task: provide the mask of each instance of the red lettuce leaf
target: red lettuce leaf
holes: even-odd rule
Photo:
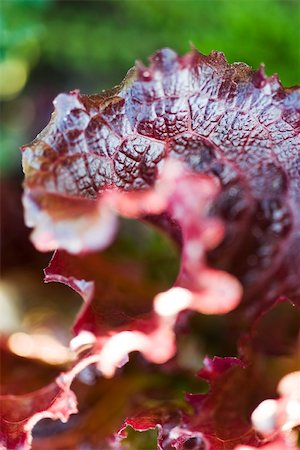
[[[63,248],[73,253],[91,249],[102,248],[109,244],[115,232],[114,215],[102,197],[106,190],[140,191],[146,189],[157,181],[167,158],[183,160],[193,171],[208,174],[220,181],[221,191],[214,208],[224,221],[226,229],[225,239],[210,255],[211,263],[236,275],[245,287],[244,300],[256,298],[270,302],[280,295],[287,294],[294,303],[299,300],[299,163],[300,92],[298,88],[284,89],[276,76],[266,77],[262,67],[256,72],[244,64],[228,64],[221,53],[214,51],[207,57],[194,50],[182,57],[167,48],[152,55],[150,66],[146,67],[139,63],[127,76],[120,86],[109,92],[92,96],[81,95],[78,91],[59,95],[55,101],[55,112],[49,125],[32,144],[23,147],[23,164],[26,177],[24,200],[27,225],[34,227],[32,240],[40,250]]]
[[[137,431],[144,431],[157,428],[158,432],[157,450],[162,450],[173,447],[177,450],[194,449],[209,450],[233,449],[239,443],[255,445],[262,441],[253,428],[249,418],[253,401],[254,382],[249,383],[249,377],[252,369],[245,368],[240,360],[236,358],[220,358],[216,357],[213,359],[205,358],[203,368],[198,375],[209,382],[210,388],[208,394],[188,394],[187,399],[194,409],[193,415],[185,410],[163,407],[136,414],[126,419],[115,439],[123,439],[126,435],[126,427],[130,426]]]
[[[93,96],[82,95],[77,91],[59,95],[54,102],[55,111],[49,124],[33,143],[22,148],[25,179],[23,200],[27,225],[33,227],[32,240],[40,251],[57,250],[46,272],[46,280],[66,283],[83,297],[84,303],[74,327],[75,335],[71,347],[80,354],[78,363],[68,372],[44,389],[43,404],[36,402],[40,393],[34,393],[25,399],[27,408],[23,414],[24,397],[6,398],[4,442],[12,446],[30,442],[32,424],[46,415],[57,419],[62,402],[64,418],[75,411],[73,395],[69,388],[74,376],[86,366],[94,363],[105,376],[111,377],[117,368],[126,362],[129,352],[139,350],[150,362],[163,363],[175,354],[175,325],[179,312],[190,309],[205,313],[224,313],[236,308],[243,294],[242,308],[247,307],[247,314],[257,317],[277,301],[287,299],[299,304],[300,205],[299,160],[300,88],[283,89],[277,76],[267,77],[262,68],[255,72],[244,64],[229,65],[219,51],[205,56],[194,50],[182,57],[167,48],[152,56],[149,68],[139,64],[130,71],[122,84],[111,91]],[[182,449],[184,444],[217,448],[233,448],[237,444],[254,445],[261,443],[246,416],[249,398],[235,396],[241,378],[241,389],[247,390],[246,370],[231,360],[215,359],[202,374],[209,377],[211,389],[207,395],[188,396],[197,414],[180,413],[174,424],[168,415],[144,420],[143,427],[156,423],[159,429],[159,444]],[[181,246],[180,270],[173,287],[164,292],[130,280],[125,293],[117,291],[104,295],[100,276],[104,265],[94,266],[94,251],[108,247],[116,235],[119,216],[142,220],[159,227]],[[12,416],[10,402],[15,402],[17,416]]]
[[[56,367],[37,360],[30,360],[17,356],[9,351],[9,342],[1,341],[0,355],[1,359],[1,385],[0,448],[7,450],[23,449],[28,450],[32,445],[32,428],[43,419],[59,420],[65,423],[69,420],[69,416],[78,412],[76,395],[70,388],[74,379],[89,362],[83,361],[73,366],[69,371],[61,372],[62,367]]]
[[[57,377],[57,369],[34,360],[29,363],[25,358],[20,358],[5,351],[3,361],[13,370],[4,374],[5,378],[1,380],[3,387],[1,391],[0,448],[7,450],[38,448],[60,448],[64,444],[71,449],[79,447],[87,442],[96,446],[106,442],[107,435],[112,434],[124,416],[126,409],[126,399],[148,383],[147,377],[140,373],[136,376],[124,376],[111,381],[101,379],[93,364],[95,360],[94,356],[88,355],[80,361],[74,363],[71,369],[61,372]],[[69,421],[70,415],[78,413],[78,404],[82,409],[65,428],[62,423]],[[95,436],[90,439],[85,435],[88,429],[92,429]],[[49,427],[48,419],[62,421]],[[23,376],[21,387],[17,368]],[[98,431],[99,421],[104,428]],[[91,416],[86,417],[89,407]],[[51,377],[54,382],[48,382]],[[24,380],[28,380],[25,386]],[[40,388],[43,383],[44,387]]]
[[[38,450],[42,448],[46,450],[60,449],[69,450],[84,448],[102,450],[106,450],[110,449],[108,436],[111,436],[119,426],[128,410],[128,399],[136,395],[151,382],[151,375],[146,374],[138,370],[134,372],[119,374],[112,379],[106,380],[99,376],[93,366],[91,366],[81,373],[79,377],[72,385],[72,389],[75,393],[78,399],[78,414],[71,416],[67,424],[63,424],[59,421],[53,422],[47,419],[38,423],[33,432],[33,439],[32,446],[33,450]]]
[[[205,262],[205,250],[216,245],[222,235],[222,226],[213,218],[202,217],[216,189],[210,179],[182,171],[181,167],[168,164],[155,187],[141,193],[118,193],[106,194],[102,199],[114,206],[115,210],[130,217],[143,217],[147,210],[165,211],[180,226],[182,238],[182,254],[181,265],[178,276],[172,288],[164,292],[140,280],[131,280],[127,273],[125,281],[117,265],[106,268],[94,254],[74,256],[60,251],[56,253],[46,271],[46,281],[57,281],[65,283],[81,294],[85,303],[74,326],[75,333],[80,335],[72,343],[81,342],[80,334],[86,336],[87,331],[95,335],[92,352],[99,354],[98,368],[107,376],[112,376],[116,368],[128,359],[128,352],[139,351],[149,360],[156,363],[164,363],[175,354],[175,337],[173,329],[178,313],[186,309],[190,309],[207,313],[224,313],[234,308],[241,298],[241,286],[232,276],[219,270],[207,268]],[[119,280],[114,276],[108,273],[121,275]]]
[[[237,358],[222,358],[216,357],[212,359],[204,358],[204,368],[198,374],[202,379],[207,380],[210,386],[208,393],[204,394],[188,394],[187,399],[193,408],[193,415],[185,409],[174,408],[172,404],[161,406],[136,413],[126,419],[115,437],[117,443],[126,438],[129,426],[135,430],[141,432],[153,429],[158,430],[157,443],[157,450],[174,449],[179,450],[194,449],[209,450],[252,450],[256,448],[261,448],[273,450],[296,450],[297,446],[296,440],[298,435],[292,430],[300,425],[300,401],[299,392],[300,372],[294,372],[286,375],[279,381],[278,392],[280,396],[277,400],[265,400],[259,404],[259,398],[262,394],[261,389],[266,381],[258,366],[252,365],[246,366]],[[254,405],[258,405],[254,411]]]

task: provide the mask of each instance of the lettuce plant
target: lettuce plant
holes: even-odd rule
[[[169,49],[162,49],[152,56],[148,67],[138,62],[122,83],[110,91],[88,96],[76,91],[60,94],[54,101],[55,110],[48,125],[31,144],[22,147],[25,177],[23,198],[26,224],[33,229],[31,240],[39,251],[54,251],[50,264],[45,270],[45,282],[63,282],[82,296],[83,304],[75,320],[70,347],[75,356],[73,364],[42,389],[25,395],[3,395],[1,439],[5,449],[36,448],[31,429],[43,418],[66,421],[78,411],[77,400],[71,386],[76,377],[91,368],[104,378],[115,378],[127,363],[131,352],[141,353],[145,372],[156,365],[171,381],[178,371],[176,360],[178,339],[182,331],[192,337],[202,330],[193,329],[189,320],[190,314],[229,315],[240,325],[235,333],[236,355],[204,357],[198,376],[209,383],[208,393],[187,393],[180,401],[164,400],[149,403],[146,390],[134,403],[128,398],[127,414],[111,432],[97,441],[81,436],[76,443],[77,448],[106,449],[132,448],[126,438],[130,427],[138,431],[157,430],[157,449],[296,449],[296,431],[300,424],[299,371],[286,375],[279,384],[277,398],[268,399],[269,391],[261,377],[261,355],[255,347],[255,334],[260,324],[273,308],[284,302],[300,306],[300,89],[296,87],[284,89],[276,75],[266,76],[262,65],[256,72],[243,63],[228,64],[220,51],[205,56],[194,49],[182,57]],[[147,279],[147,269],[134,274],[120,266],[121,248],[107,264],[105,251],[118,237],[118,229],[125,219],[146,223],[168,236],[180,252],[179,270],[173,285],[162,289],[160,282]],[[75,448],[53,444],[49,448]]]

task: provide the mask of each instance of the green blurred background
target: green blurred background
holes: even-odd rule
[[[265,63],[267,75],[278,72],[284,85],[289,86],[300,82],[300,1],[280,0],[208,0],[204,1],[175,0],[69,1],[47,0],[1,0],[0,79],[1,113],[1,148],[0,159],[2,176],[21,175],[19,146],[31,140],[48,122],[52,108],[52,100],[59,92],[77,88],[86,93],[93,93],[118,83],[137,58],[146,62],[149,55],[159,48],[169,46],[181,53],[188,51],[190,42],[205,54],[215,49],[223,51],[230,62],[243,61],[256,68],[261,62]]]

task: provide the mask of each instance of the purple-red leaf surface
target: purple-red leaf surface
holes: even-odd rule
[[[130,71],[122,84],[110,92],[92,96],[81,95],[78,91],[59,95],[54,102],[55,110],[51,122],[30,146],[23,146],[23,164],[26,177],[24,200],[27,225],[34,227],[32,238],[38,249],[45,250],[64,249],[73,253],[103,248],[110,243],[116,230],[115,210],[108,205],[104,193],[114,191],[145,191],[157,183],[168,159],[182,160],[194,173],[204,173],[220,184],[220,193],[211,210],[223,219],[226,230],[225,238],[209,256],[212,264],[235,274],[245,287],[245,299],[264,296],[270,301],[280,294],[289,295],[295,302],[299,297],[299,204],[300,200],[299,161],[300,92],[298,88],[284,89],[276,76],[267,77],[262,67],[256,72],[244,64],[228,64],[221,53],[214,51],[207,57],[194,50],[182,57],[169,49],[163,49],[152,56],[149,68],[139,64]],[[159,215],[165,211],[157,211],[149,206],[144,215]],[[164,225],[171,234],[172,217]]]
[[[228,65],[222,53],[213,52],[206,57],[194,49],[182,57],[169,49],[162,49],[151,57],[149,68],[138,62],[120,85],[110,91],[90,96],[75,91],[58,95],[54,102],[55,110],[49,124],[31,144],[22,147],[25,178],[23,200],[26,224],[34,229],[30,238],[40,251],[56,250],[46,272],[46,281],[64,282],[82,296],[83,304],[74,325],[75,336],[69,345],[77,358],[72,368],[50,385],[44,388],[47,393],[40,402],[41,391],[29,395],[25,409],[23,396],[4,397],[3,414],[5,425],[2,441],[9,448],[31,440],[31,428],[36,420],[45,417],[60,418],[60,405],[72,397],[73,407],[61,407],[63,419],[74,412],[76,403],[70,385],[77,373],[92,363],[104,377],[112,377],[117,369],[127,363],[129,352],[138,351],[151,363],[164,364],[176,354],[176,323],[182,311],[191,310],[206,314],[223,314],[238,308],[249,328],[260,315],[277,302],[287,299],[297,305],[300,301],[300,88],[284,89],[276,75],[267,78],[262,67],[255,71],[243,63]],[[251,400],[247,392],[247,378],[252,371],[235,358],[205,359],[205,366],[200,375],[210,382],[210,393],[187,396],[194,412],[185,411],[142,413],[123,422],[138,430],[158,428],[158,449],[232,449],[238,445],[256,446],[272,443],[270,438],[259,437],[250,422]],[[173,285],[164,287],[149,278],[146,270],[133,265],[126,269],[118,260],[112,261],[98,251],[107,249],[117,237],[120,218],[138,220],[160,229],[180,248],[180,267]],[[16,416],[11,412],[13,403],[20,406]]]

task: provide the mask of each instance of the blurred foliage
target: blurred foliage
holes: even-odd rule
[[[4,173],[20,171],[20,158],[17,148],[34,137],[48,122],[53,98],[59,91],[80,88],[83,92],[92,93],[111,86],[119,82],[137,58],[146,62],[149,55],[159,48],[169,46],[181,53],[188,51],[190,42],[205,54],[214,49],[223,51],[229,62],[242,61],[256,68],[262,61],[266,66],[267,75],[277,71],[284,85],[298,84],[300,77],[300,3],[296,0],[140,0],[65,1],[43,0],[2,0],[0,22],[0,95],[2,99],[2,111],[0,167]]]

